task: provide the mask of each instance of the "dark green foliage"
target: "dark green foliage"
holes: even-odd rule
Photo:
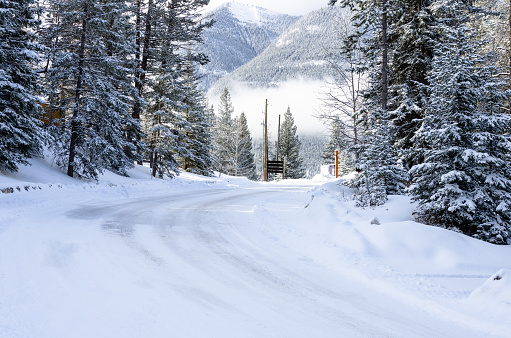
[[[434,45],[439,38],[439,33],[434,29],[437,25],[437,19],[431,12],[429,6],[432,4],[430,0],[406,0],[401,2],[403,7],[399,15],[396,19],[395,27],[389,37],[392,48],[392,61],[390,66],[389,89],[389,105],[390,117],[395,127],[394,142],[397,147],[405,157],[405,166],[409,166],[422,160],[416,157],[413,151],[413,143],[412,139],[415,133],[419,129],[424,113],[426,98],[425,88],[428,84],[427,73],[430,71]]]
[[[143,72],[139,78],[139,90],[143,98],[149,103],[144,117],[147,136],[146,142],[148,146],[146,156],[150,158],[153,176],[160,176],[167,175],[171,177],[179,173],[179,158],[190,158],[194,156],[189,145],[195,141],[187,139],[194,124],[188,118],[187,113],[198,108],[189,99],[195,95],[189,90],[196,90],[196,85],[190,86],[188,80],[190,68],[207,61],[204,55],[196,52],[196,44],[201,42],[201,34],[204,28],[209,26],[210,22],[202,19],[198,10],[210,1],[204,0],[176,0],[171,2],[164,0],[148,0],[144,17],[145,27],[143,33],[143,46],[141,64]]]
[[[67,175],[94,178],[105,169],[111,169],[125,175],[127,169],[133,167],[133,160],[139,158],[135,153],[143,146],[135,140],[127,140],[125,130],[140,130],[139,122],[132,119],[130,110],[137,95],[133,84],[135,64],[130,57],[134,52],[133,36],[130,32],[128,9],[125,3],[114,0],[93,1],[85,0],[59,1],[52,1],[48,8],[48,19],[49,25],[45,39],[53,48],[49,49],[47,75],[48,93],[51,109],[59,109],[65,117],[50,128],[54,137],[52,144],[59,164],[67,169]]]
[[[235,137],[233,144],[234,148],[235,160],[233,164],[234,169],[231,169],[231,174],[238,176],[244,176],[255,181],[257,178],[254,157],[252,150],[252,139],[249,131],[246,117],[244,113],[241,113],[239,118],[235,120],[236,131],[233,133]]]
[[[206,100],[198,89],[198,81],[196,72],[191,66],[186,77],[187,79],[186,84],[187,88],[186,90],[188,94],[184,102],[187,106],[184,111],[184,119],[188,122],[187,127],[183,132],[186,144],[185,147],[188,151],[181,159],[181,166],[186,171],[205,176],[213,176],[213,145],[212,126],[214,114],[207,106]]]
[[[20,0],[18,1],[0,1],[0,169],[11,171],[17,171],[20,164],[28,164],[27,159],[40,154],[42,139],[42,123],[38,120],[42,110],[35,95],[41,90],[38,84],[38,77],[33,68],[39,59],[38,53],[42,51],[42,47],[36,42],[37,36],[33,33],[41,23],[35,19],[36,11],[36,2],[31,0]]]
[[[283,160],[285,163],[285,177],[295,179],[304,177],[305,173],[302,163],[303,161],[300,155],[300,142],[297,133],[297,128],[294,123],[294,119],[292,115],[289,106],[284,116],[284,120],[280,128],[280,133],[278,149],[278,154],[279,160]]]

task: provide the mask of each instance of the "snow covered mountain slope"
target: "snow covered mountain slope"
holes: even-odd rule
[[[214,95],[220,92],[224,87],[228,88],[240,83],[255,87],[270,87],[286,81],[302,78],[321,80],[333,73],[327,59],[327,55],[339,47],[339,26],[340,18],[346,15],[347,10],[339,7],[326,7],[307,14],[294,23],[267,47],[261,54],[223,78],[215,84],[212,90]]]
[[[201,73],[205,75],[202,81],[202,85],[206,90],[217,80],[251,60],[258,55],[299,17],[276,13],[259,7],[232,2],[228,2],[209,13],[215,22],[213,26],[205,31],[203,35],[204,43],[200,48],[210,59],[210,63],[201,68]]]
[[[295,180],[267,183],[257,183],[227,176],[209,178],[185,174],[173,180],[151,179],[146,167],[138,167],[130,172],[131,179],[106,172],[97,183],[66,180],[44,161],[31,160],[33,167],[22,167],[17,175],[0,173],[0,191],[13,186],[13,191],[0,194],[0,337],[323,337],[508,337],[511,330],[510,278],[511,246],[497,246],[447,230],[423,225],[412,221],[413,206],[405,196],[392,196],[386,205],[373,209],[358,209],[348,199],[350,191],[337,182],[320,177],[315,181]],[[381,224],[371,224],[375,216]]]

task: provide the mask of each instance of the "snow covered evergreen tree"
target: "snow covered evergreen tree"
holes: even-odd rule
[[[232,105],[230,93],[227,88],[224,88],[220,100],[214,131],[214,145],[215,163],[219,172],[235,176],[245,176],[251,179],[257,179],[254,157],[252,150],[252,139],[249,130],[245,114],[242,112],[238,118],[233,118],[234,109]]]
[[[208,0],[176,0],[172,1],[162,0],[148,0],[144,15],[140,14],[143,6],[140,1],[137,6],[137,25],[140,29],[143,18],[146,25],[138,37],[138,57],[141,57],[141,67],[136,85],[140,95],[149,103],[144,118],[148,137],[147,141],[148,147],[147,156],[150,157],[153,175],[162,176],[166,174],[171,177],[179,173],[179,164],[178,159],[192,156],[186,145],[193,141],[187,139],[187,131],[193,128],[186,117],[188,92],[190,88],[187,84],[186,75],[191,64],[196,65],[206,62],[205,56],[194,51],[194,44],[201,42],[201,31],[211,23],[202,19],[198,10],[209,2]]]
[[[395,126],[394,143],[405,163],[408,168],[412,165],[422,160],[414,155],[412,139],[415,133],[419,129],[424,113],[427,94],[424,89],[428,83],[428,79],[426,75],[431,68],[431,63],[433,56],[433,46],[440,36],[435,29],[437,23],[437,19],[430,10],[431,0],[406,0],[398,3],[401,7],[396,16],[394,27],[389,35],[391,59],[389,77],[389,109],[391,122]]]
[[[131,118],[130,109],[137,97],[133,82],[134,66],[130,57],[134,52],[127,6],[124,1],[112,0],[93,1],[89,0],[57,0],[49,3],[48,12],[52,19],[46,38],[52,45],[46,77],[49,89],[50,105],[64,112],[65,117],[55,129],[54,145],[58,163],[67,169],[67,174],[72,177],[76,175],[94,179],[104,169],[111,169],[123,174],[133,166],[134,154],[141,144],[128,141],[125,136],[126,129],[140,129],[137,122]]]
[[[184,103],[180,101],[182,98],[179,92],[179,84],[172,80],[169,74],[170,69],[163,68],[156,78],[151,91],[145,95],[149,104],[144,116],[146,125],[148,138],[146,139],[148,155],[153,177],[157,176],[161,178],[165,175],[172,177],[179,173],[179,158],[191,157],[191,152],[185,147],[189,140],[185,138],[185,131],[191,129],[191,123],[187,121],[182,111],[186,111],[187,107]]]
[[[233,160],[231,172],[234,176],[244,176],[253,180],[257,179],[255,162],[254,159],[254,155],[252,151],[252,140],[248,126],[247,120],[245,114],[242,112],[235,122],[236,129],[234,133],[233,146]]]
[[[360,206],[374,206],[384,204],[389,194],[403,194],[404,182],[407,176],[405,171],[400,164],[394,145],[394,138],[396,132],[390,123],[389,111],[396,102],[396,97],[389,87],[397,73],[391,71],[395,64],[395,36],[392,35],[398,27],[397,22],[406,9],[401,2],[392,0],[376,1],[344,0],[340,2],[344,6],[348,6],[354,13],[352,20],[356,28],[354,32],[348,39],[353,41],[348,47],[360,49],[364,56],[365,62],[360,64],[357,68],[367,72],[368,86],[364,89],[362,107],[356,114],[357,123],[365,133],[360,138],[364,140],[356,146],[355,153],[360,157],[356,160],[357,176],[348,183],[357,190],[355,198]],[[337,0],[331,0],[330,4],[335,4]]]
[[[354,150],[350,151],[350,145],[346,144],[346,139],[343,134],[341,124],[335,122],[333,119],[330,123],[331,127],[330,132],[330,137],[328,141],[322,154],[322,157],[324,164],[330,164],[334,163],[335,159],[335,151],[338,150],[339,162],[339,174],[343,175],[355,170],[355,157],[353,151]],[[357,147],[358,151],[361,149]]]
[[[430,97],[423,123],[415,138],[417,150],[424,159],[423,163],[411,168],[412,184],[409,191],[419,204],[416,213],[418,219],[432,225],[448,228],[498,244],[511,244],[510,210],[511,192],[511,167],[509,163],[511,116],[501,113],[502,103],[509,95],[502,90],[503,83],[493,76],[499,72],[491,64],[490,55],[480,55],[481,44],[470,24],[471,17],[467,6],[460,0],[438,0],[433,6],[435,13],[443,20],[439,29],[442,33],[442,41],[436,45],[432,69],[429,75]]]
[[[189,128],[184,131],[186,142],[186,147],[189,151],[187,155],[181,159],[183,169],[189,172],[205,176],[212,176],[213,162],[212,154],[213,148],[212,124],[213,120],[213,114],[210,110],[202,92],[198,90],[198,79],[197,72],[192,64],[188,64],[189,69],[186,73],[186,91],[188,94],[184,102],[186,105],[185,112],[185,119],[188,123]]]
[[[285,164],[285,177],[295,179],[303,177],[305,173],[302,164],[303,160],[301,159],[299,151],[300,149],[300,142],[297,133],[297,127],[294,123],[294,119],[292,115],[289,106],[284,116],[284,120],[280,128],[280,137],[277,151],[279,160],[284,160]]]
[[[438,34],[435,30],[436,20],[430,9],[431,0],[398,0],[372,1],[345,0],[339,1],[342,5],[350,7],[354,13],[353,18],[353,24],[357,29],[349,38],[358,43],[352,45],[361,49],[373,82],[364,97],[376,102],[375,94],[379,102],[375,107],[382,107],[384,111],[389,112],[390,122],[396,127],[392,134],[394,138],[393,142],[408,168],[421,160],[414,155],[412,137],[419,127],[424,113],[424,104],[426,96],[424,89],[427,84],[426,72],[430,69],[434,43],[438,38]],[[378,83],[374,82],[378,73],[379,79]],[[337,0],[331,0],[335,4]]]
[[[388,195],[399,195],[404,193],[405,187],[405,183],[408,178],[407,172],[399,163],[397,152],[393,144],[393,128],[388,119],[388,114],[380,110],[378,115],[379,119],[371,121],[373,128],[367,133],[366,138],[357,166],[357,174],[355,178],[349,182],[350,187],[357,189],[354,195],[358,207],[372,207],[384,204],[387,201]]]
[[[230,159],[232,140],[232,134],[235,129],[235,125],[233,119],[234,108],[233,108],[230,94],[227,88],[224,89],[220,97],[214,131],[214,157],[217,170],[222,173],[228,173],[230,166]]]
[[[37,42],[37,37],[34,32],[40,23],[35,17],[36,13],[36,1],[30,0],[21,0],[17,1],[0,1],[0,153],[0,168],[10,171],[17,171],[19,165],[29,163],[25,160],[40,153],[42,139],[42,124],[39,120],[41,108],[35,95],[41,90],[38,84],[38,77],[34,70],[35,65],[39,60],[39,52],[42,52],[42,48]]]
[[[321,165],[323,164],[323,160],[322,156],[325,150],[326,137],[321,134],[300,134],[300,155],[302,159],[302,165],[304,169],[305,173],[305,178],[310,179],[321,172]],[[327,163],[332,163],[332,159],[331,161]]]

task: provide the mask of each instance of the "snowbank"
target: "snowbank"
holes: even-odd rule
[[[507,269],[501,269],[485,281],[483,285],[473,291],[468,299],[468,303],[485,311],[496,317],[501,317],[503,321],[509,321],[511,313],[511,270]]]
[[[385,206],[364,209],[357,208],[351,198],[352,191],[342,184],[345,178],[318,177],[313,180],[287,180],[262,183],[225,175],[205,177],[184,173],[172,180],[152,178],[147,167],[136,166],[126,178],[107,171],[94,183],[68,177],[43,160],[34,159],[16,174],[0,174],[0,189],[13,189],[12,193],[0,193],[0,318],[0,335],[27,336],[62,336],[80,327],[83,336],[111,335],[166,336],[171,332],[181,332],[185,336],[235,337],[284,336],[309,337],[315,334],[323,337],[358,336],[445,336],[454,337],[505,336],[511,332],[511,247],[493,245],[450,231],[417,223],[412,214],[414,206],[407,196],[391,196]],[[76,318],[67,308],[71,305],[77,309]],[[368,326],[369,331],[357,331]],[[349,326],[355,321],[359,327]]]

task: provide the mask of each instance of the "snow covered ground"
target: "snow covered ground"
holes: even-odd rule
[[[0,219],[0,337],[511,337],[511,247],[492,245],[452,232],[413,222],[409,198],[394,196],[385,206],[375,209],[357,209],[347,198],[351,192],[332,180],[303,180],[261,183],[226,176],[210,178],[184,174],[174,180],[151,179],[146,168],[137,167],[128,179],[107,172],[98,183],[87,183],[66,177],[41,160],[32,160],[33,166],[23,168],[18,174],[0,175]],[[381,224],[370,224],[375,217]]]

